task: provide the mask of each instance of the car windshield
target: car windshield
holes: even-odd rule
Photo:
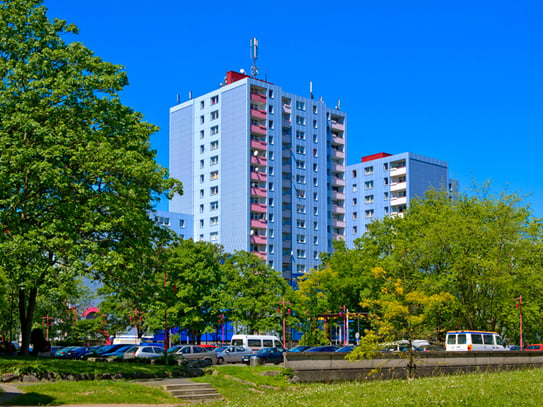
[[[260,350],[255,353],[257,354],[266,353],[271,351],[274,348],[264,348],[260,349]]]

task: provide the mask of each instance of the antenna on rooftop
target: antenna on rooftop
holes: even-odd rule
[[[256,78],[259,69],[256,65],[256,61],[258,57],[258,41],[256,37],[250,40],[251,58],[253,61],[253,65],[251,68],[251,74],[253,78]]]
[[[310,98],[312,99],[314,98],[313,93],[313,84],[311,80],[310,85]]]

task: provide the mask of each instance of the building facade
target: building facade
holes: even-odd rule
[[[346,176],[346,202],[347,216],[346,239],[348,247],[353,247],[355,239],[361,236],[366,230],[367,225],[375,219],[380,219],[386,216],[402,216],[411,199],[418,197],[423,197],[426,191],[431,188],[438,190],[445,188],[450,192],[457,190],[456,181],[449,179],[448,163],[443,161],[407,152],[394,155],[383,153],[376,154],[363,157],[361,162],[347,167]]]
[[[319,264],[319,252],[330,252],[333,239],[345,239],[346,225],[345,195],[346,115],[338,109],[329,107],[323,101],[284,92],[279,86],[232,71],[227,73],[225,84],[218,89],[170,108],[170,145],[169,168],[171,175],[184,183],[184,195],[173,197],[169,207],[170,212],[186,214],[192,219],[192,234],[184,227],[185,237],[221,244],[227,252],[246,250],[259,256],[286,278],[292,280]]]

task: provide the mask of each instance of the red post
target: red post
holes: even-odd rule
[[[522,312],[522,297],[520,294],[519,298],[515,299],[515,300],[519,302],[517,305],[517,308],[519,308],[520,330],[520,346],[521,350],[524,350],[523,345],[523,331]]]
[[[48,332],[48,327],[53,325],[53,317],[50,317],[47,313],[47,315],[46,317],[42,317],[42,325],[44,325],[46,326],[46,340],[49,341]],[[45,320],[45,324],[44,324],[43,320]],[[48,322],[51,321],[50,323]]]

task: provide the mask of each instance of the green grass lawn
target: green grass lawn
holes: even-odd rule
[[[543,405],[543,369],[537,369],[490,373],[469,374],[418,379],[409,381],[401,380],[331,383],[289,383],[291,372],[280,367],[272,366],[249,367],[245,366],[212,366],[207,375],[192,380],[211,383],[223,396],[225,400],[205,404],[210,407],[227,406],[259,407],[304,406],[438,406],[538,406]],[[15,400],[10,404],[25,405],[97,404],[101,403],[138,404],[173,404],[180,402],[160,390],[122,380],[115,381],[61,382],[21,386],[27,394]],[[127,368],[139,366],[126,363]],[[269,371],[274,371],[276,375],[270,375]]]

